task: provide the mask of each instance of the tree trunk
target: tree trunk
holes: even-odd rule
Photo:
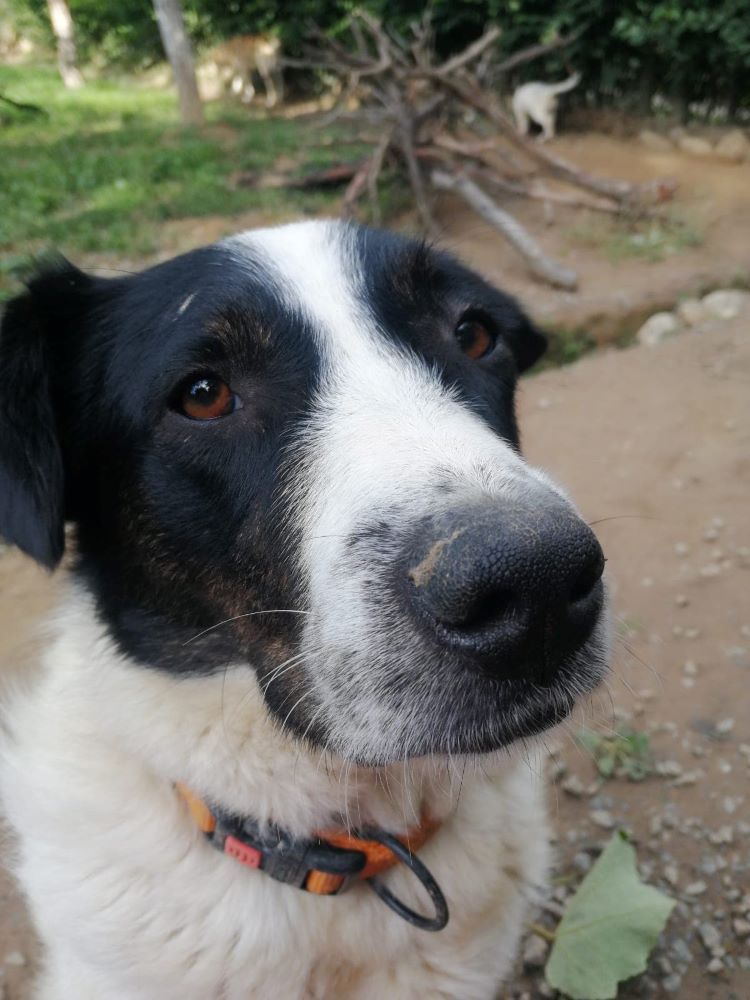
[[[47,0],[48,9],[53,32],[56,40],[59,71],[65,87],[73,89],[83,86],[83,78],[77,66],[77,60],[74,31],[74,25],[67,0]]]
[[[184,124],[202,125],[204,119],[203,110],[197,86],[191,45],[185,27],[180,0],[153,0],[161,37],[164,48],[172,68],[177,89],[181,116]]]

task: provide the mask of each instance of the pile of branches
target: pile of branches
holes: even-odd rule
[[[325,118],[325,124],[352,114],[352,103],[357,104],[356,116],[367,124],[370,154],[358,164],[341,164],[329,172],[335,183],[348,180],[343,206],[344,214],[353,214],[360,200],[369,196],[373,220],[380,218],[378,190],[385,168],[398,170],[407,177],[423,227],[428,235],[436,233],[432,191],[451,191],[463,199],[472,209],[500,231],[521,254],[535,276],[555,286],[573,290],[578,283],[575,272],[549,257],[516,218],[497,203],[496,196],[521,196],[542,201],[612,213],[649,211],[648,206],[671,196],[674,186],[667,181],[647,186],[592,175],[565,161],[537,142],[519,133],[497,99],[495,82],[502,73],[572,41],[575,35],[538,45],[498,63],[494,49],[501,30],[494,25],[460,53],[442,62],[437,59],[429,16],[412,26],[410,38],[399,36],[366,11],[353,13],[347,39],[333,39],[311,29],[315,41],[302,60],[286,60],[292,66],[325,70],[340,79],[340,93],[335,107]],[[549,186],[548,178],[562,183]]]

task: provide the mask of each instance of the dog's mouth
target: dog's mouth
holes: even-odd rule
[[[606,626],[603,619],[588,640],[559,667],[551,683],[544,685],[526,677],[497,678],[467,665],[465,658],[451,653],[427,658],[417,642],[401,655],[392,647],[389,655],[359,656],[331,652],[325,670],[309,676],[301,670],[296,678],[282,678],[265,691],[269,708],[285,729],[316,751],[327,750],[362,766],[382,766],[417,757],[453,755],[485,755],[534,737],[564,720],[571,712],[580,697],[596,688],[606,672],[609,645]]]

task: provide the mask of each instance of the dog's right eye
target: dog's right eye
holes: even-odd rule
[[[181,383],[174,395],[171,405],[172,409],[193,420],[207,421],[230,415],[242,405],[240,399],[223,380],[216,376],[208,375],[193,375]]]

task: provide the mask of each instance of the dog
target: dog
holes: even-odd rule
[[[521,85],[513,92],[512,107],[518,131],[525,135],[529,132],[531,120],[542,129],[541,138],[545,141],[555,138],[557,108],[559,95],[570,91],[578,85],[581,79],[580,74],[576,73],[558,84],[550,84],[542,82],[531,82]]]
[[[562,489],[522,459],[513,399],[517,378],[541,356],[546,340],[514,301],[440,250],[401,236],[340,222],[314,221],[242,234],[132,275],[103,279],[61,260],[47,265],[5,309],[0,340],[0,532],[46,568],[59,566],[71,523],[74,542],[67,590],[42,665],[7,703],[0,778],[3,806],[18,841],[14,867],[44,946],[37,1000],[244,1000],[256,998],[492,998],[510,972],[529,907],[546,878],[548,837],[541,782],[534,777],[535,736],[561,719],[606,673],[609,633],[601,547]]]
[[[283,98],[283,79],[281,69],[281,45],[279,37],[269,34],[236,36],[227,40],[214,48],[209,55],[209,62],[214,66],[223,84],[244,103],[250,103],[256,94],[252,76],[257,72],[264,84],[266,95],[266,106],[272,108]]]

